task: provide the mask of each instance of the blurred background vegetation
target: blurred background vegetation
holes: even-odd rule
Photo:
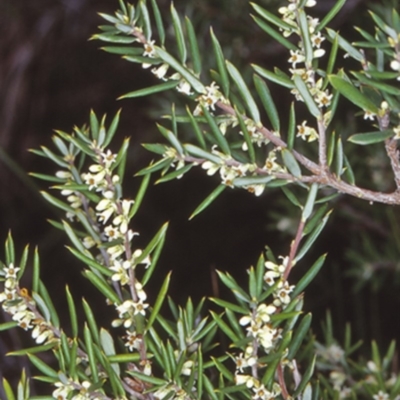
[[[131,177],[152,159],[139,143],[160,141],[154,125],[174,95],[168,94],[150,98],[116,101],[117,96],[155,83],[150,73],[100,50],[101,43],[88,40],[102,22],[97,12],[112,13],[117,7],[117,0],[0,0],[0,243],[4,241],[10,229],[20,250],[26,243],[39,247],[43,268],[43,278],[59,309],[65,309],[64,287],[67,282],[76,298],[96,299],[96,293],[81,277],[79,263],[64,249],[65,235],[51,227],[46,220],[64,217],[42,200],[37,190],[46,188],[44,184],[30,178],[27,172],[55,173],[54,166],[27,151],[42,146],[50,147],[53,129],[68,131],[87,122],[91,107],[98,114],[107,113],[110,119],[121,106],[123,110],[116,146],[127,136],[132,137],[125,193],[133,196],[141,180]],[[137,244],[145,243],[163,222],[170,219],[171,223],[159,269],[157,286],[168,270],[173,269],[172,298],[181,303],[188,296],[198,299],[205,295],[218,295],[214,269],[228,270],[240,280],[248,267],[255,262],[267,243],[277,255],[288,253],[292,233],[299,215],[279,190],[269,190],[258,199],[244,191],[226,191],[209,210],[189,222],[188,217],[200,202],[217,184],[218,178],[208,178],[202,170],[193,170],[181,180],[150,187],[133,229],[142,233]],[[313,329],[318,334],[327,309],[331,310],[336,337],[342,339],[344,322],[351,321],[356,338],[368,342],[372,337],[382,344],[398,336],[399,282],[400,227],[398,209],[387,206],[374,205],[346,196],[338,196],[333,205],[335,210],[327,227],[310,257],[296,267],[301,274],[308,262],[325,252],[329,253],[325,267],[307,293],[305,309],[314,313]],[[207,57],[210,40],[208,32],[211,25],[222,44],[227,57],[250,74],[249,62],[261,64],[270,69],[276,66],[287,68],[287,52],[268,38],[251,20],[249,3],[244,0],[175,0],[175,6],[182,15],[189,15],[199,35],[203,57]],[[349,151],[359,185],[385,191],[391,189],[391,177],[384,154],[377,146],[367,151],[353,146]],[[371,30],[366,6],[384,7],[378,1],[348,0],[344,9],[334,22],[334,27],[352,41],[358,38],[353,26]],[[0,369],[10,375],[27,362],[22,359],[2,357],[11,348],[29,345],[27,336],[20,332],[18,336],[4,334],[0,340]],[[336,129],[344,137],[361,129],[362,118],[355,117],[351,107],[344,103]],[[292,99],[289,94],[270,86],[283,117]],[[92,302],[100,310],[103,325],[113,318],[104,304]],[[323,0],[313,12],[318,16],[323,15],[335,1]],[[265,7],[275,11],[282,2],[275,0],[258,0]],[[169,14],[169,0],[158,0],[167,18]],[[181,100],[174,96],[178,109]],[[296,279],[296,268],[291,279]]]

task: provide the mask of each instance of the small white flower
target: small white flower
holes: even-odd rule
[[[365,120],[369,120],[373,121],[375,118],[376,116],[377,115],[368,110],[364,110],[364,115],[363,119]]]
[[[295,69],[297,63],[301,63],[305,61],[305,56],[302,54],[301,54],[299,50],[293,51],[294,50],[290,50],[291,57],[288,59],[289,63],[291,63],[293,68]]]

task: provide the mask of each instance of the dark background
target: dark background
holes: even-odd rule
[[[154,81],[148,72],[115,56],[99,51],[102,43],[88,40],[102,21],[97,12],[112,13],[117,7],[117,1],[103,0],[34,0],[0,0],[0,242],[4,242],[10,229],[19,253],[27,243],[39,247],[42,263],[42,275],[66,324],[64,287],[67,282],[77,300],[84,295],[101,314],[104,326],[114,317],[113,311],[97,301],[97,294],[80,275],[82,265],[70,256],[64,246],[67,242],[65,235],[51,227],[45,219],[64,217],[43,200],[36,189],[48,189],[45,184],[29,177],[26,173],[32,171],[53,174],[57,169],[53,164],[29,152],[29,148],[52,147],[51,137],[55,128],[70,132],[73,126],[87,123],[91,107],[99,115],[107,113],[110,119],[119,108],[123,107],[120,128],[114,143],[118,144],[126,135],[132,138],[127,170],[133,172],[126,177],[126,194],[133,197],[140,182],[131,176],[153,158],[139,143],[161,141],[153,124],[163,101],[152,98],[116,101],[117,97],[129,91],[151,85]],[[144,245],[165,221],[171,221],[167,239],[154,285],[157,289],[167,271],[174,270],[170,294],[180,304],[189,296],[198,299],[205,295],[216,295],[212,283],[215,269],[227,270],[239,280],[245,280],[247,267],[254,264],[267,243],[278,254],[287,254],[291,240],[290,229],[282,232],[276,227],[283,217],[292,229],[297,217],[279,191],[271,190],[257,198],[244,191],[226,190],[212,207],[189,223],[187,218],[200,202],[218,184],[218,177],[207,178],[202,170],[193,170],[181,180],[151,187],[132,229],[141,233],[137,246]],[[351,320],[357,338],[369,339],[375,336],[382,344],[398,335],[398,326],[393,314],[399,302],[395,287],[387,284],[397,278],[396,252],[385,247],[392,239],[393,223],[397,224],[397,209],[376,205],[372,207],[356,199],[341,197],[336,200],[335,211],[314,252],[294,270],[293,280],[303,273],[309,263],[325,252],[329,253],[327,264],[307,294],[306,309],[314,312],[314,330],[320,334],[320,320],[324,318],[326,309],[331,309],[337,328],[337,338],[342,339],[344,322]],[[247,1],[174,1],[178,11],[191,17],[206,46],[209,42],[208,29],[212,25],[229,57],[239,66],[255,62],[269,68],[286,64],[287,53],[270,41],[251,21]],[[0,368],[9,377],[25,363],[24,359],[3,358],[4,353],[17,346],[30,344],[28,334],[20,331],[17,336],[2,332],[0,342]],[[333,23],[344,34],[354,35],[353,26],[366,24],[366,2],[349,0],[343,13]],[[356,269],[370,261],[375,267],[382,259],[390,265],[379,269],[376,288],[369,282],[359,291],[354,290],[360,279]],[[352,127],[357,123],[349,109],[343,112],[343,126]],[[361,178],[370,183],[374,172],[384,174],[386,168],[377,166],[372,172],[360,172]],[[274,93],[283,111],[291,98],[281,92]],[[332,1],[323,1],[316,13],[322,13],[331,7]],[[377,251],[368,253],[370,247],[360,234],[366,234]],[[158,1],[164,13],[168,15],[169,1]],[[264,5],[276,9],[278,1],[265,1]],[[363,254],[358,262],[351,258],[352,252]],[[350,269],[355,277],[348,277]]]

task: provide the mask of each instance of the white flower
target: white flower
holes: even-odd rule
[[[373,399],[376,400],[387,400],[389,399],[389,395],[380,390],[378,393],[379,394],[373,395]]]
[[[192,369],[194,365],[194,362],[191,360],[189,360],[185,362],[182,367],[181,374],[186,376],[190,376],[192,372]]]
[[[292,66],[295,70],[297,62],[298,63],[300,63],[305,61],[305,56],[302,54],[301,54],[299,50],[293,51],[294,50],[290,50],[291,57],[290,57],[288,61],[291,63],[292,63]]]
[[[372,112],[368,110],[364,110],[364,115],[363,119],[365,120],[369,120],[373,121],[377,115]]]
[[[125,337],[126,341],[125,342],[125,346],[128,347],[129,351],[133,351],[133,349],[139,350],[143,341],[141,336],[136,333],[135,331],[131,332],[130,331],[126,331],[126,333],[127,333]]]
[[[308,121],[303,121],[302,124],[297,126],[298,131],[296,136],[308,141],[308,142],[312,142],[318,138],[318,134],[315,129],[306,125]]]
[[[151,71],[158,79],[167,80],[165,77],[166,74],[170,65],[163,63],[162,65],[156,68],[153,68]]]

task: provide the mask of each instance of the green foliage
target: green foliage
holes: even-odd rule
[[[0,331],[21,327],[32,335],[36,346],[13,350],[8,356],[26,356],[40,374],[35,378],[51,385],[52,399],[255,399],[326,399],[349,398],[397,399],[400,395],[400,378],[394,368],[396,351],[394,341],[383,354],[376,342],[372,342],[370,360],[354,360],[349,358],[361,344],[352,342],[350,325],[346,327],[343,346],[334,337],[331,317],[328,313],[321,344],[310,331],[312,315],[303,311],[305,292],[323,266],[327,254],[316,256],[311,251],[328,221],[337,192],[384,204],[400,204],[400,165],[397,142],[400,137],[400,92],[395,82],[400,79],[400,19],[397,11],[377,6],[371,16],[375,34],[357,28],[364,41],[351,43],[327,26],[346,2],[338,0],[321,21],[310,17],[307,10],[315,4],[314,0],[293,0],[276,14],[253,2],[255,25],[289,51],[286,71],[253,65],[254,91],[247,74],[227,59],[216,35],[210,30],[211,60],[205,62],[200,39],[190,18],[182,18],[172,3],[166,19],[155,0],[141,0],[132,5],[121,0],[115,15],[99,14],[107,23],[91,38],[108,43],[102,49],[148,69],[160,82],[122,95],[120,99],[147,96],[173,90],[185,100],[184,110],[173,105],[165,123],[156,125],[164,142],[142,145],[156,157],[135,175],[143,179],[134,200],[124,198],[124,180],[129,138],[113,153],[120,115],[118,111],[107,128],[106,116],[100,118],[91,110],[88,124],[70,133],[55,131],[52,150],[44,146],[32,152],[56,164],[55,176],[35,173],[31,175],[53,185],[41,193],[46,201],[63,212],[66,218],[50,223],[64,232],[69,249],[82,273],[112,308],[113,320],[109,328],[98,327],[95,312],[84,298],[79,303],[66,285],[65,292],[71,331],[65,332],[48,291],[41,279],[39,254],[36,249],[30,262],[28,246],[18,258],[11,233],[5,243],[5,260],[0,265],[0,301],[8,319],[0,325]],[[208,208],[226,188],[243,188],[257,196],[268,190],[282,190],[297,216],[297,224],[287,255],[275,258],[269,248],[247,272],[248,281],[245,285],[228,272],[217,271],[220,280],[232,295],[227,299],[213,297],[194,305],[190,297],[182,307],[167,295],[172,273],[166,275],[153,302],[147,299],[147,288],[155,282],[153,276],[168,232],[166,222],[142,248],[136,248],[135,235],[130,227],[142,204],[152,174],[160,174],[157,184],[179,178],[199,166],[210,176],[219,174],[219,183],[192,213],[190,220]],[[354,144],[382,146],[389,161],[396,189],[391,193],[356,186],[351,149]],[[338,102],[349,101],[374,126],[346,137],[337,130]],[[294,95],[285,124],[267,80]],[[2,386],[8,399],[29,399],[29,381],[23,371],[16,392],[5,378]],[[337,56],[339,48],[354,60],[360,71],[345,71]],[[31,268],[30,290],[20,284],[24,272]],[[324,40],[331,42],[325,70],[319,61],[326,53]],[[44,352],[52,353],[54,362],[51,366],[39,356]],[[302,121],[299,103],[304,103],[309,118]],[[181,129],[193,130],[193,136],[182,140]],[[301,274],[294,284],[291,273],[296,265]],[[398,249],[400,230],[395,226]]]

